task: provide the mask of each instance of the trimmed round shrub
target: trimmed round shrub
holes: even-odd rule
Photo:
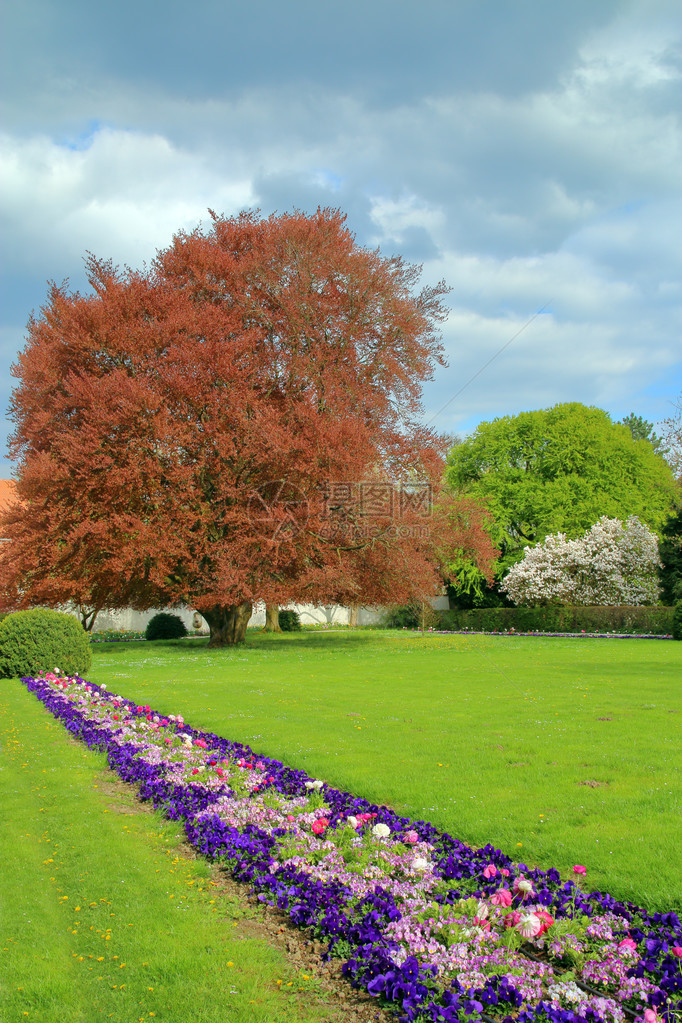
[[[182,638],[188,635],[188,631],[182,619],[177,615],[166,612],[160,612],[152,617],[146,627],[145,636],[146,640],[165,640]]]
[[[299,614],[295,610],[289,609],[280,610],[278,617],[280,629],[285,632],[292,631],[301,631],[301,624]]]
[[[672,635],[675,640],[682,640],[682,599],[675,604],[673,615],[672,630]]]
[[[76,618],[69,614],[46,609],[30,609],[9,614],[0,623],[0,677],[34,677],[42,671],[59,670],[61,674],[83,676],[90,668],[92,661],[90,638]]]

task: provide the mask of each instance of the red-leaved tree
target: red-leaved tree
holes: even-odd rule
[[[29,323],[27,345],[13,370],[18,381],[11,407],[18,501],[5,519],[0,578],[16,607],[38,602],[138,607],[185,602],[201,611],[210,627],[213,646],[242,641],[254,600],[382,604],[433,594],[448,550],[463,549],[487,571],[495,554],[476,508],[461,512],[441,494],[443,443],[419,424],[421,385],[443,359],[437,326],[444,316],[443,284],[414,293],[420,269],[357,246],[338,211],[320,210],[313,217],[295,213],[262,219],[250,212],[228,220],[213,215],[210,230],[178,234],[149,270],[119,272],[108,263],[89,258],[90,295],[82,296],[53,286],[40,316]]]

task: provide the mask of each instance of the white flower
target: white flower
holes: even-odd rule
[[[517,928],[520,934],[525,938],[530,938],[538,935],[542,928],[542,922],[535,914],[530,913],[522,916]]]
[[[107,687],[105,684],[101,684],[100,689],[106,691]]]
[[[372,831],[372,835],[379,838],[387,838],[390,834],[390,828],[385,824],[380,822],[373,826]]]
[[[358,821],[356,817],[352,815],[347,818],[347,821],[355,830],[358,826]]]
[[[427,859],[420,856],[416,856],[412,861],[412,865],[413,869],[420,871],[425,871],[429,869],[430,865]]]
[[[305,787],[310,790],[315,790],[319,791],[323,786],[324,782],[320,780],[316,780],[310,781],[305,782]]]

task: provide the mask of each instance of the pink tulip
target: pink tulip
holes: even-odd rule
[[[573,868],[573,872],[580,875],[585,875],[586,873],[586,867],[581,865],[574,865]]]
[[[415,844],[419,841],[419,837],[415,830],[410,830],[405,833],[403,837],[403,841],[408,844]]]
[[[673,946],[671,949],[672,954],[678,958],[682,959],[682,946]]]
[[[329,824],[329,821],[325,818],[319,818],[314,822],[312,826],[312,830],[316,835],[320,835],[325,831]]]
[[[511,875],[510,874],[509,870],[505,868],[501,868],[500,871],[501,875],[505,877],[509,877]]]
[[[521,919],[521,915],[517,910],[511,913],[506,915],[504,919],[504,924],[505,928],[509,928],[517,926]]]
[[[490,900],[491,904],[501,907],[509,907],[512,903],[512,894],[508,889],[500,888],[492,896]]]
[[[474,925],[479,927],[482,931],[487,932],[491,930],[491,926],[489,921],[487,919],[476,916],[474,919]]]
[[[648,1008],[644,1012],[644,1019],[645,1023],[658,1023],[658,1017],[656,1011]]]
[[[491,864],[488,864],[483,871],[483,876],[487,879],[495,877],[497,873],[497,869],[495,865]]]

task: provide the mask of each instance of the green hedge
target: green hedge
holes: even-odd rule
[[[577,607],[539,606],[535,607],[486,608],[470,610],[453,610],[440,612],[440,628],[456,631],[465,630],[488,632],[507,632],[513,630],[517,632],[608,633],[670,635],[673,628],[673,608],[658,606],[629,606],[611,607],[605,606]]]
[[[678,601],[673,609],[672,624],[671,631],[674,639],[682,641],[682,600]]]
[[[83,676],[89,669],[92,662],[89,636],[74,616],[47,609],[31,609],[7,615],[0,624],[0,677],[20,677],[37,675],[41,671],[51,671],[57,668],[62,674]]]

